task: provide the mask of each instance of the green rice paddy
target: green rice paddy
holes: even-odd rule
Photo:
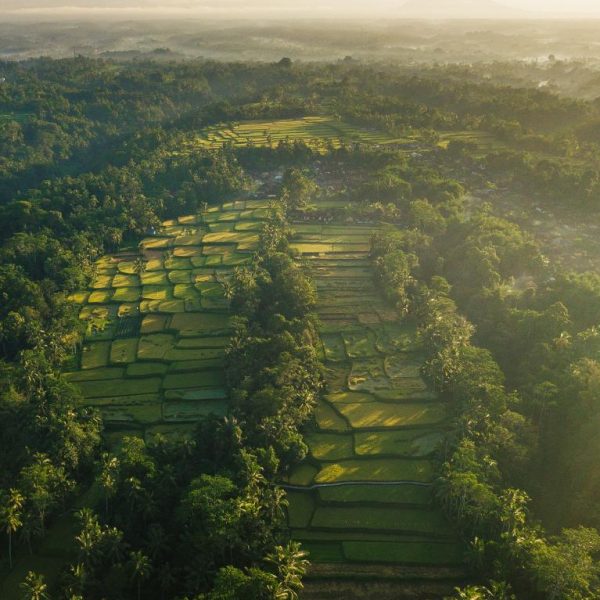
[[[387,305],[375,287],[369,256],[369,238],[377,226],[309,223],[296,223],[293,246],[299,253],[318,290],[321,351],[325,367],[326,389],[316,409],[314,422],[305,436],[311,454],[289,477],[290,492],[289,521],[293,537],[301,541],[315,562],[338,563],[386,563],[432,566],[461,564],[463,551],[450,526],[433,504],[431,486],[436,473],[432,455],[443,438],[447,417],[445,408],[421,376],[423,360],[421,345],[415,326],[400,321],[395,311]]]
[[[80,317],[89,327],[80,356],[79,370],[67,374],[68,379],[81,390],[86,405],[96,407],[102,414],[113,442],[118,443],[120,435],[140,435],[149,440],[157,433],[170,436],[187,435],[195,422],[209,414],[224,415],[228,409],[223,369],[224,354],[232,330],[224,284],[228,281],[234,268],[250,261],[268,208],[268,201],[240,200],[209,208],[206,212],[165,222],[160,229],[140,242],[139,251],[105,256],[97,262],[95,277],[88,290],[73,295],[72,300],[81,305]]]

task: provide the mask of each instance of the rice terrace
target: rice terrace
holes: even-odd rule
[[[419,373],[423,359],[415,327],[402,323],[394,309],[374,286],[369,243],[378,226],[316,221],[292,223],[291,248],[317,288],[320,343],[318,349],[325,368],[326,392],[319,401],[307,439],[311,455],[282,482],[289,498],[288,521],[292,538],[302,542],[315,565],[315,573],[344,578],[354,573],[349,564],[410,566],[414,578],[437,566],[444,580],[464,575],[460,567],[464,550],[448,522],[433,505],[432,486],[436,468],[430,457],[443,438],[447,419],[445,408]],[[107,439],[116,445],[125,435],[141,435],[150,444],[155,434],[184,437],[202,417],[229,413],[223,366],[231,329],[227,291],[233,270],[250,262],[273,200],[236,200],[208,208],[205,212],[164,222],[155,234],[140,241],[139,251],[105,256],[96,263],[96,276],[88,291],[75,294],[72,299],[82,305],[80,316],[89,330],[81,353],[81,369],[66,375],[81,390],[86,404],[100,410],[107,427]]]

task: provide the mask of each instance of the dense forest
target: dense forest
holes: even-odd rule
[[[600,513],[597,506],[600,477],[594,458],[598,445],[600,361],[600,276],[553,257],[535,233],[512,218],[515,210],[568,215],[583,225],[600,213],[600,114],[597,103],[559,96],[545,89],[511,87],[464,76],[454,67],[425,70],[417,76],[386,65],[365,66],[350,60],[332,64],[190,62],[165,64],[151,62],[121,63],[81,58],[0,63],[0,449],[0,523],[5,536],[0,577],[29,560],[61,515],[76,513],[75,549],[53,578],[29,568],[21,589],[25,598],[204,598],[213,600],[297,598],[310,559],[286,527],[286,494],[280,483],[309,453],[303,433],[324,388],[315,310],[318,290],[290,242],[296,222],[332,220],[382,224],[369,243],[373,280],[402,320],[415,326],[425,349],[423,375],[445,404],[452,425],[436,451],[435,499],[465,542],[466,581],[454,598],[588,599],[600,597]],[[228,199],[268,195],[272,203],[250,263],[235,269],[226,291],[234,326],[224,365],[230,410],[199,422],[186,440],[125,438],[117,448],[107,443],[102,415],[85,404],[79,389],[61,374],[75,369],[90,323],[82,322],[70,297],[90,284],[100,256],[136,245],[165,220],[199,212]],[[356,139],[330,140],[327,145],[287,135],[264,144],[224,142],[215,147],[195,143],[203,129],[249,121],[276,121],[321,115],[368,133],[382,132],[395,141],[383,144]],[[504,191],[511,192],[511,212],[495,200]]]

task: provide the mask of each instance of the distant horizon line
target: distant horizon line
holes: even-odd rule
[[[334,13],[323,13],[311,16],[300,14],[292,8],[288,11],[277,10],[277,14],[271,14],[267,11],[249,16],[238,12],[223,13],[185,9],[173,9],[129,8],[125,9],[70,7],[66,9],[14,9],[0,10],[0,17],[18,20],[29,20],[42,19],[46,23],[80,19],[99,18],[138,20],[154,20],[164,18],[175,20],[202,20],[238,22],[259,21],[287,21],[293,18],[296,21],[312,22],[332,20],[347,22],[355,22],[359,20],[368,22],[415,21],[441,22],[446,21],[470,21],[491,22],[514,21],[524,22],[531,21],[569,21],[600,20],[600,12],[595,13],[528,12],[521,15],[511,15],[495,17],[456,15],[422,16],[396,14],[390,15],[368,15],[358,12],[340,16]]]

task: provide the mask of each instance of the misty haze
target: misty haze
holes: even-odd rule
[[[600,5],[589,0],[332,0],[328,2],[281,0],[0,0],[0,600],[600,600],[600,77]]]

